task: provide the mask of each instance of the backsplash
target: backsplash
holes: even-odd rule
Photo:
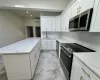
[[[41,36],[42,38],[46,38],[47,35],[47,38],[54,39],[60,38],[61,37],[61,33],[59,32],[41,32]]]
[[[70,32],[66,33],[62,33],[62,38],[66,39],[70,38],[69,39],[76,43],[78,43],[91,49],[98,51],[100,51],[100,33],[96,33],[84,32]]]

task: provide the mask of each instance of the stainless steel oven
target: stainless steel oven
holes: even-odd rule
[[[71,72],[72,65],[73,57],[73,53],[76,52],[95,52],[95,51],[80,45],[76,43],[66,43],[68,44],[64,43],[61,45],[60,61],[60,64],[62,68],[66,78],[66,80],[70,80]]]
[[[93,9],[93,8],[90,9],[78,15],[71,19],[70,18],[69,25],[69,30],[72,31],[89,31],[92,17]]]
[[[64,72],[66,79],[67,80],[69,80],[71,72],[72,61],[73,55],[69,52],[70,51],[65,49],[67,48],[64,48],[63,44],[61,47],[60,61],[61,66]]]
[[[59,56],[59,44],[60,44],[56,39],[56,51],[58,58]]]

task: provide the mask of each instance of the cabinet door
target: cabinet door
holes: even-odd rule
[[[52,46],[51,44],[51,49],[54,50],[56,50],[56,40],[51,40]]]
[[[64,32],[65,32],[65,21],[66,23],[65,16],[66,16],[64,12],[61,16],[61,31]]]
[[[57,16],[56,19],[56,31],[61,31],[61,19],[60,21],[61,17],[62,16]]]
[[[52,18],[51,17],[47,17],[46,19],[46,23],[45,27],[46,25],[46,30],[49,31],[53,30],[52,29],[51,25],[52,27]]]
[[[71,9],[72,7],[72,11],[71,18],[72,18],[79,14],[80,12],[79,11],[80,3],[81,2],[77,1],[72,5]]]
[[[71,17],[71,8],[70,8],[66,11],[65,16],[65,21],[66,21],[64,25],[65,27],[65,31],[68,32],[69,30],[69,21]]]
[[[30,54],[30,58],[31,68],[32,77],[33,77],[36,66],[37,61],[36,60],[37,56],[36,58],[36,48],[34,48]]]
[[[52,17],[51,20],[51,31],[56,31],[56,17]]]
[[[84,74],[79,64],[75,61],[73,63],[71,76],[71,80],[84,80]]]
[[[94,2],[94,0],[80,0],[82,4],[81,8],[81,12],[83,12],[91,8],[93,8]]]
[[[92,22],[91,25],[92,23],[90,30],[90,32],[100,32],[100,0],[95,0],[94,8],[93,19],[92,17]]]
[[[41,39],[41,49],[43,50],[47,50],[48,49],[48,45],[47,40],[43,39],[42,41]]]
[[[46,26],[47,22],[46,24],[46,18],[45,17],[41,17],[41,31],[46,31]]]
[[[43,17],[45,16],[41,17],[41,31],[51,31],[51,20],[53,20],[49,17],[45,17],[47,16]]]

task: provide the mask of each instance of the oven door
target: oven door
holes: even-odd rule
[[[59,58],[59,43],[60,42],[56,41],[56,49],[57,55]]]
[[[70,78],[71,73],[72,61],[73,55],[68,52],[63,48],[61,47],[60,62],[60,64],[62,68],[66,78],[69,80]]]

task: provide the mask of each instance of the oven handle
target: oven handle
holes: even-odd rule
[[[64,53],[70,58],[71,58],[71,55],[67,54],[67,52],[62,48],[61,48]]]

